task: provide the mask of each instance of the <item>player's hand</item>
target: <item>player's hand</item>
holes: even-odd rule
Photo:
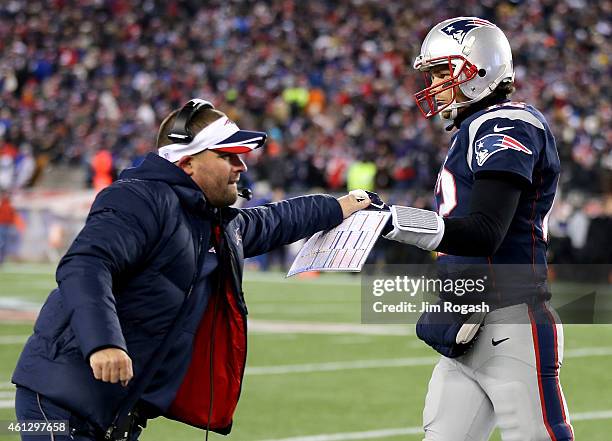
[[[345,219],[354,213],[358,211],[368,207],[371,202],[369,197],[364,190],[352,190],[349,194],[341,197],[337,199],[341,207],[344,219]]]
[[[97,351],[90,355],[89,360],[94,376],[98,380],[106,382],[115,383],[120,382],[125,387],[133,376],[132,361],[128,354],[120,348],[106,348],[101,350]]]

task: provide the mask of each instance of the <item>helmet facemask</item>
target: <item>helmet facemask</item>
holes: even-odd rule
[[[450,119],[454,119],[458,108],[468,105],[471,101],[463,103],[456,103],[457,94],[455,88],[475,78],[478,73],[478,68],[464,57],[460,55],[450,55],[430,59],[423,63],[415,67],[423,72],[427,87],[413,95],[419,109],[425,118],[429,118],[447,109],[452,111]],[[431,71],[434,67],[438,67],[447,64],[451,77],[444,81],[432,85]],[[439,107],[435,96],[450,89],[451,89],[451,99],[446,103]]]

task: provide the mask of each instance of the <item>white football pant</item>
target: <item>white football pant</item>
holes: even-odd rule
[[[442,357],[435,367],[429,385],[423,416],[425,435],[424,441],[487,441],[496,425],[500,428],[503,441],[574,441],[573,431],[559,379],[559,368],[563,359],[563,328],[553,310],[546,303],[531,307],[521,304],[495,310],[487,315],[477,341],[468,353],[455,359]]]

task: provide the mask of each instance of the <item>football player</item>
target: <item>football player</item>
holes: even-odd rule
[[[427,34],[413,67],[424,73],[430,84],[415,95],[418,107],[427,119],[437,115],[448,122],[448,130],[456,129],[439,173],[435,189],[437,212],[395,206],[387,238],[439,252],[438,262],[461,265],[484,264],[498,269],[503,264],[513,264],[536,275],[530,288],[497,299],[487,316],[437,332],[435,321],[426,313],[416,326],[419,336],[443,354],[432,373],[423,414],[425,441],[486,441],[497,423],[504,440],[539,441],[567,441],[575,439],[559,378],[559,371],[563,357],[563,329],[547,301],[550,297],[546,284],[547,216],[553,203],[560,171],[560,162],[552,133],[543,115],[531,105],[511,101],[514,75],[510,44],[502,31],[489,21],[473,17],[459,17],[442,21]],[[450,328],[453,341],[444,341]],[[469,344],[477,329],[480,337]]]

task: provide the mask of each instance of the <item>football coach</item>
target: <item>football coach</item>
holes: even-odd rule
[[[125,170],[117,181],[97,195],[84,227],[58,265],[56,276],[58,287],[52,291],[43,306],[11,379],[17,386],[15,406],[18,421],[69,421],[69,430],[47,435],[50,440],[136,440],[148,419],[164,416],[208,431],[229,434],[242,385],[247,351],[247,310],[242,289],[243,260],[332,227],[370,203],[350,194],[337,199],[327,195],[304,196],[245,210],[229,207],[237,201],[239,175],[248,169],[239,155],[264,145],[266,133],[242,130],[206,100],[194,99],[162,121],[157,138],[158,155],[150,153],[140,166]],[[42,440],[41,435],[22,433],[22,440]]]

